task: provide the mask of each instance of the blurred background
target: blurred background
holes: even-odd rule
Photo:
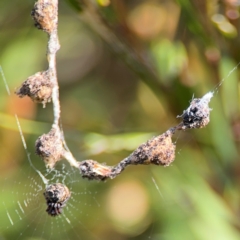
[[[205,129],[188,130],[175,134],[176,158],[170,167],[165,168],[157,166],[131,166],[115,179],[102,183],[81,179],[77,170],[69,167],[68,163],[63,161],[58,164],[54,173],[47,172],[43,163],[34,153],[34,143],[37,138],[50,130],[53,117],[51,103],[45,109],[26,98],[19,99],[14,93],[21,83],[36,72],[47,69],[46,53],[47,35],[35,28],[30,15],[34,0],[0,1],[0,63],[11,93],[7,93],[3,78],[0,83],[0,150],[1,156],[0,167],[1,171],[0,178],[1,195],[0,214],[1,224],[0,239],[102,239],[106,240],[149,239],[177,240],[182,239],[226,239],[231,240],[240,239],[240,183],[239,144],[240,138],[239,69],[235,68],[240,61],[240,23],[239,0],[96,0],[61,0],[59,7],[59,36],[61,48],[57,55],[57,64],[63,127],[68,146],[77,160],[93,159],[113,166],[127,156],[138,146],[153,136],[159,135],[180,121],[175,117],[181,114],[188,106],[192,97],[201,97],[209,91],[215,91],[214,96],[210,103],[212,110],[209,124]],[[72,192],[72,196],[62,216],[58,218],[50,218],[45,212],[45,201],[42,194],[45,187],[39,175],[31,166],[23,147],[14,114],[18,115],[33,165],[44,175],[53,182],[64,182]],[[219,84],[224,78],[223,84],[218,88]]]

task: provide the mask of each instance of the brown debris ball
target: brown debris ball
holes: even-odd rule
[[[31,76],[25,81],[23,82],[21,86],[15,93],[20,97],[29,96],[33,101],[37,102],[42,103],[44,107],[46,103],[51,101],[52,91],[53,85],[50,80],[49,77],[49,73],[48,71],[44,71],[42,72],[38,72],[35,74]]]
[[[80,161],[79,167],[80,173],[84,179],[85,178],[86,178],[90,180],[98,180],[103,181],[110,177],[112,167],[107,166],[99,163],[93,160],[86,160],[81,162]]]
[[[35,4],[33,10],[32,9],[31,15],[33,18],[35,22],[35,26],[39,29],[40,29],[50,34],[52,32],[57,29],[58,19],[58,1],[54,0],[38,0]]]
[[[60,131],[59,129],[52,128],[50,132],[46,134],[44,134],[37,139],[35,145],[36,150],[36,154],[40,156],[44,161],[47,167],[49,168],[53,168],[57,162],[61,160],[63,156],[64,150],[62,143]]]
[[[174,161],[175,157],[175,146],[172,142],[172,134],[169,130],[167,132],[151,139],[141,145],[130,155],[129,159],[131,160],[131,164],[153,164],[157,165],[168,166]]]
[[[58,183],[53,183],[55,184],[48,185],[43,193],[48,207],[46,210],[50,216],[57,216],[62,213],[62,208],[65,207],[67,202],[71,196],[71,193],[68,188],[64,184]]]
[[[183,124],[182,129],[191,128],[189,129],[196,128],[202,128],[206,126],[210,121],[210,112],[211,110],[208,105],[210,101],[213,96],[213,92],[210,92],[206,94],[201,98],[196,98],[192,99],[192,100],[189,107],[188,107],[186,111],[185,109],[182,115],[177,117],[181,117],[183,120]]]

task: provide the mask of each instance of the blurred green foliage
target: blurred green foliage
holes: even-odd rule
[[[200,97],[209,91],[215,91],[210,106],[212,110],[209,124],[206,128],[177,133],[175,139],[177,149],[176,158],[171,167],[165,168],[154,166],[131,166],[115,179],[103,183],[89,182],[80,178],[78,171],[70,168],[67,163],[61,162],[57,165],[60,177],[46,171],[44,164],[34,154],[34,142],[38,136],[49,131],[52,120],[52,109],[49,103],[45,109],[26,98],[19,99],[13,93],[22,81],[36,72],[44,70],[47,66],[46,55],[47,36],[42,32],[34,28],[30,15],[34,1],[0,1],[0,62],[12,94],[8,96],[3,80],[0,84],[0,135],[1,168],[0,184],[2,190],[0,206],[1,231],[0,239],[119,239],[193,240],[219,239],[238,240],[240,236],[239,150],[240,132],[239,69],[234,67],[240,62],[240,43],[239,32],[240,26],[239,1],[195,0],[191,1],[131,0],[120,1],[116,0],[76,0],[60,1],[59,18],[59,36],[61,48],[57,55],[57,64],[63,127],[69,147],[78,160],[93,159],[113,166],[132,152],[136,147],[154,135],[160,134],[177,123],[176,116],[181,114],[193,96]],[[18,114],[31,158],[36,168],[55,181],[64,181],[72,191],[72,196],[62,218],[50,218],[45,212],[46,207],[42,194],[44,186],[40,177],[31,167],[23,147],[15,119],[14,114]],[[27,200],[25,213],[22,213],[18,205]],[[8,214],[12,217],[13,225],[9,219]]]

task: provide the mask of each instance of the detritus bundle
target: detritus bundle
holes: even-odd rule
[[[28,78],[16,92],[18,96],[22,97],[27,95],[36,102],[40,102],[44,105],[52,99],[54,119],[52,127],[49,133],[43,135],[38,138],[35,145],[36,149],[36,154],[40,156],[44,161],[46,167],[53,168],[58,161],[64,158],[74,167],[78,168],[82,177],[91,180],[100,180],[113,179],[118,175],[129,165],[145,165],[150,164],[164,166],[168,166],[175,160],[175,144],[172,143],[172,137],[175,132],[187,129],[198,128],[203,128],[210,122],[210,109],[208,105],[213,96],[213,92],[209,92],[201,98],[192,99],[189,107],[181,114],[182,122],[176,126],[171,128],[164,133],[147,141],[141,145],[127,157],[121,161],[115,166],[108,166],[93,160],[85,160],[78,163],[66,146],[63,135],[60,130],[60,106],[56,66],[56,53],[60,47],[58,40],[57,30],[58,22],[58,0],[37,0],[32,11],[32,16],[35,22],[35,26],[48,34],[49,38],[47,50],[47,58],[49,63],[49,67],[47,71],[39,72]],[[70,197],[71,193],[66,186],[60,183],[47,186],[44,195],[48,205],[47,212],[52,216],[56,216],[60,214],[62,209]]]
[[[152,164],[157,165],[168,166],[171,164],[175,157],[175,146],[172,142],[172,134],[169,130],[167,132],[163,134],[156,137],[154,137],[141,145],[129,156],[130,161],[131,159],[131,164]]]
[[[35,22],[35,26],[39,29],[40,29],[50,34],[53,31],[57,29],[58,21],[57,16],[58,14],[56,6],[52,0],[40,0],[36,2],[32,11],[31,14]]]
[[[45,134],[44,134],[37,139],[35,145],[36,150],[36,154],[40,156],[44,161],[47,167],[49,168],[53,168],[58,161],[62,159],[65,150],[64,150],[63,146],[59,129],[52,128],[49,133]]]
[[[27,78],[27,80],[23,82],[21,86],[15,93],[20,97],[28,96],[35,102],[42,103],[45,108],[46,103],[51,101],[52,91],[53,85],[50,80],[49,75],[49,71],[44,71],[42,72],[38,72],[31,76]]]
[[[141,145],[131,154],[114,167],[108,166],[97,162],[93,160],[85,160],[79,163],[79,168],[81,176],[90,180],[105,180],[109,178],[112,179],[118,175],[129,165],[145,165],[152,164],[156,165],[169,166],[175,157],[175,146],[172,142],[171,136],[172,138],[173,131],[170,130],[165,133],[156,137],[154,137]]]

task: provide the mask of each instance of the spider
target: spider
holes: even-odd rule
[[[71,193],[67,187],[63,184],[59,183],[55,183],[47,186],[43,194],[46,200],[47,206],[46,212],[51,216],[55,216],[53,217],[60,215],[62,212],[62,208],[66,206],[66,204],[69,199],[71,195]]]

